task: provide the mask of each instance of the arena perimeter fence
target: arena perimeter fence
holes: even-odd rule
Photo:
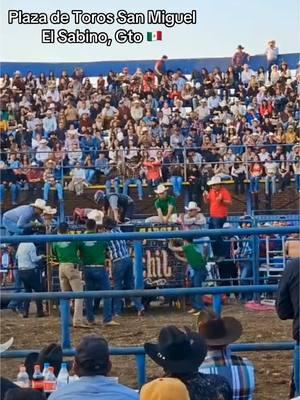
[[[225,229],[185,231],[155,232],[144,233],[138,232],[67,235],[38,235],[34,237],[34,242],[54,242],[87,240],[92,241],[106,241],[122,239],[134,241],[135,257],[134,269],[135,277],[135,289],[120,291],[115,290],[82,292],[73,292],[23,293],[1,293],[2,300],[49,299],[60,299],[61,342],[65,356],[71,356],[76,353],[72,347],[71,332],[69,324],[70,310],[69,300],[74,298],[135,297],[150,297],[159,295],[169,297],[175,297],[199,294],[209,294],[213,296],[213,309],[220,316],[222,311],[222,295],[232,293],[232,287],[191,288],[157,289],[144,290],[142,250],[142,240],[149,239],[200,238],[205,236],[216,237],[227,235],[234,236],[248,236],[253,235],[255,241],[259,240],[257,235],[264,234],[276,234],[280,236],[299,232],[299,227],[292,226],[281,228],[271,228]],[[248,343],[242,343],[230,345],[232,351],[273,351],[294,350],[294,376],[297,394],[299,394],[300,386],[300,347],[292,342]],[[111,355],[134,355],[136,359],[137,371],[137,379],[139,387],[146,382],[146,361],[143,347],[121,347],[119,348],[111,348]],[[258,285],[258,271],[253,278],[253,285],[235,286],[234,293],[271,293],[277,290],[277,285]],[[5,236],[0,238],[0,243],[8,243],[17,244],[21,242],[32,242],[32,236]],[[1,354],[1,358],[23,358],[32,350],[20,350],[8,351]],[[253,265],[258,266],[258,255],[256,251],[253,255]]]

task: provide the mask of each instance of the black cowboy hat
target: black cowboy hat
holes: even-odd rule
[[[202,311],[198,317],[197,323],[199,332],[201,336],[203,336],[208,346],[213,347],[225,346],[230,344],[234,342],[239,339],[243,331],[241,323],[236,319],[232,317],[225,317],[221,318],[217,316],[212,312]]]
[[[205,358],[207,351],[207,347],[203,338],[196,332],[191,331],[185,327],[185,332],[180,330],[175,326],[168,326],[161,329],[157,344],[149,343],[144,343],[144,348],[147,355],[157,364],[162,367],[167,371],[173,373],[187,373],[197,370]]]

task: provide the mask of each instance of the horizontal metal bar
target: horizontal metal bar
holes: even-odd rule
[[[264,343],[243,343],[233,344],[228,347],[234,352],[242,352],[265,351],[289,351],[294,349],[295,342],[275,342],[273,343],[268,342]],[[113,347],[109,349],[111,355],[138,355],[145,354],[144,347]],[[25,358],[29,353],[33,352],[37,352],[41,351],[36,349],[34,350],[12,350],[4,352],[0,355],[0,358],[10,359],[15,358]],[[68,350],[63,350],[63,354],[67,357],[75,355],[75,349]]]
[[[272,234],[283,235],[291,233],[299,233],[299,227],[291,226],[291,227],[274,228],[274,227],[238,229],[209,229],[186,231],[182,231],[146,232],[102,233],[88,235],[83,234],[73,235],[34,235],[34,241],[35,242],[52,242],[75,241],[106,241],[122,239],[125,240],[142,240],[180,238],[182,239],[187,238],[194,238],[206,236],[212,237],[225,236],[232,236],[239,235],[237,236],[268,234]],[[15,236],[4,236],[0,238],[0,243],[9,243],[32,242],[33,238],[32,236],[17,235]]]
[[[268,292],[268,293],[276,291],[278,287],[277,285],[254,285],[248,286],[234,286],[212,287],[182,288],[159,289],[159,292],[157,289],[135,290],[117,290],[95,291],[69,292],[50,292],[28,293],[1,293],[0,299],[9,300],[13,299],[17,300],[34,299],[32,300],[41,299],[53,299],[96,298],[105,298],[109,297],[113,298],[120,297],[150,297],[163,296],[170,297],[174,296],[178,297],[188,295],[203,294],[212,294],[241,293],[255,293]]]

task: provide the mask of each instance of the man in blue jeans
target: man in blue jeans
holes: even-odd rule
[[[81,260],[84,266],[85,291],[102,290],[111,290],[111,287],[107,270],[105,266],[106,249],[103,241],[84,241],[79,244],[79,251]],[[112,299],[105,297],[103,300],[103,322],[105,326],[118,326],[119,324],[112,319]],[[95,318],[93,310],[93,298],[85,298],[86,310],[86,315],[88,324],[95,325]],[[97,230],[96,220],[94,219],[88,219],[86,225],[87,230],[86,230],[85,234],[95,234]],[[98,220],[101,224],[101,220]]]
[[[133,264],[126,241],[121,239],[117,240],[113,240],[108,242],[108,248],[112,262],[112,273],[114,285],[114,290],[130,290],[134,288]],[[106,231],[113,233],[121,233],[121,230],[117,227],[116,223],[113,219],[108,217],[103,217],[103,225]],[[121,298],[115,298],[114,303],[114,315],[119,316],[122,312],[123,302]],[[134,305],[138,313],[138,316],[143,316],[144,312],[144,308],[141,301],[141,298],[137,298],[133,298]]]
[[[134,184],[137,186],[138,197],[140,201],[141,200],[143,199],[143,194],[142,181],[140,176],[141,162],[140,163],[137,157],[133,157],[132,159],[127,161],[125,169],[125,178],[126,178],[124,183],[123,194],[128,195],[129,185]]]

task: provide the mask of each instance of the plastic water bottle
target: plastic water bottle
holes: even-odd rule
[[[44,377],[42,373],[41,372],[41,368],[38,364],[34,366],[34,371],[32,379],[32,388],[39,391],[43,392],[44,388],[43,381],[44,381]]]
[[[46,374],[47,373],[50,366],[50,364],[48,363],[44,363],[44,366],[42,374],[44,378]]]
[[[44,380],[44,391],[46,394],[50,394],[55,391],[57,386],[57,382],[56,378],[54,374],[54,369],[53,367],[49,367],[45,377]]]
[[[22,388],[26,388],[30,387],[30,382],[29,377],[26,371],[26,369],[24,365],[21,365],[19,371],[18,375],[17,376],[17,385]]]
[[[62,363],[61,366],[61,368],[57,378],[57,388],[60,388],[68,384],[69,382],[69,374],[67,369],[67,365],[66,363]]]

